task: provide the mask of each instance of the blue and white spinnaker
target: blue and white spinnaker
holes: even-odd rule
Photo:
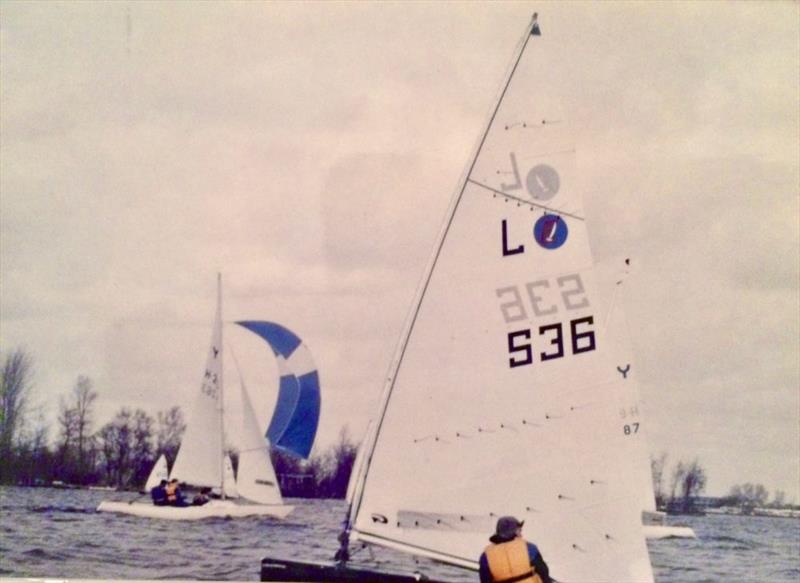
[[[268,321],[239,321],[235,322],[259,336],[268,343],[276,357],[280,378],[278,399],[266,435],[273,447],[307,459],[311,450],[318,426],[321,398],[318,372],[309,350],[298,336],[283,326]]]

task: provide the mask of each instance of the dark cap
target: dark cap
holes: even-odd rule
[[[496,534],[505,538],[515,537],[517,529],[523,527],[524,521],[518,521],[514,516],[504,516],[498,519],[496,527]]]

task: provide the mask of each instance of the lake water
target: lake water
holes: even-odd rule
[[[297,507],[287,520],[258,519],[213,519],[194,522],[164,521],[94,512],[102,499],[132,500],[134,494],[91,491],[0,487],[0,577],[51,577],[93,579],[177,579],[258,580],[260,560],[263,556],[329,561],[338,547],[336,539],[346,508],[342,501],[289,499]],[[800,582],[800,519],[713,515],[702,517],[680,517],[696,531],[699,539],[671,539],[648,542],[657,582],[690,583],[729,581]],[[356,551],[353,562],[391,571],[421,571],[430,576],[458,582],[476,582],[477,574],[410,557],[384,549]]]

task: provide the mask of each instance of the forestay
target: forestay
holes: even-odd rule
[[[533,23],[524,37],[495,110],[453,202],[393,366],[365,464],[363,484],[355,488],[351,533],[355,538],[474,568],[499,515],[512,514],[525,520],[525,535],[539,546],[553,574],[560,581],[653,581],[641,524],[641,497],[634,477],[643,462],[627,444],[626,419],[620,418],[620,405],[631,401],[619,364],[621,345],[611,337],[617,326],[603,327],[604,312],[595,276],[582,203],[575,184],[573,136],[565,113],[549,91],[556,76],[566,74],[558,54]]]

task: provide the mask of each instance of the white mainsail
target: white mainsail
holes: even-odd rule
[[[221,282],[218,277],[217,308],[213,327],[212,336],[200,389],[196,395],[189,417],[185,434],[171,472],[171,477],[192,485],[219,488],[223,485],[224,446],[222,398],[223,378]]]
[[[474,569],[498,516],[511,513],[526,521],[524,534],[538,545],[558,581],[653,581],[653,576],[642,530],[640,494],[631,476],[642,466],[629,446],[618,406],[631,396],[617,367],[618,345],[602,327],[603,307],[595,276],[581,199],[575,186],[573,139],[565,113],[547,91],[563,71],[534,20],[524,37],[496,107],[451,206],[387,383],[381,411],[366,454],[362,485],[354,487],[350,534],[355,538]]]

